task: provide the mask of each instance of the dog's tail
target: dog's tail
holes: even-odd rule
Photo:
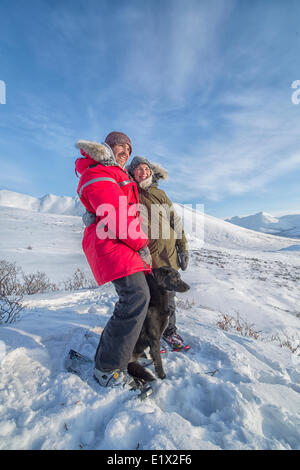
[[[136,362],[129,362],[127,368],[129,374],[136,378],[149,382],[156,380],[154,376],[143,367],[143,366]]]

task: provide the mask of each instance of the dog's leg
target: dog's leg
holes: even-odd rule
[[[166,375],[164,371],[160,352],[160,341],[156,339],[151,342],[150,351],[150,355],[153,360],[156,374],[160,379],[165,379]]]
[[[139,380],[147,382],[150,382],[156,380],[155,377],[142,366],[136,362],[129,362],[127,367],[128,373]]]

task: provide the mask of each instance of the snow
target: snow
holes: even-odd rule
[[[58,214],[52,214],[29,211],[11,207],[4,206],[0,206],[0,218],[1,222],[0,243],[0,258],[4,258],[17,263],[27,273],[39,271],[45,271],[50,278],[60,282],[71,276],[77,267],[81,267],[85,273],[89,273],[90,271],[83,255],[81,244],[83,225],[79,216],[65,216]]]
[[[40,198],[38,198],[7,190],[0,190],[0,206],[12,207],[31,211],[51,213],[70,215],[82,215],[84,211],[82,204],[77,196],[73,198],[66,196],[60,196],[48,194]]]
[[[295,238],[300,238],[300,213],[290,214],[286,214],[279,217],[275,217],[272,215],[265,212],[260,212],[253,215],[242,217],[236,216],[225,220],[238,226],[265,233],[276,234],[274,235],[285,236]]]
[[[227,449],[300,449],[300,364],[299,349],[294,352],[283,344],[288,339],[295,349],[299,343],[300,295],[300,241],[255,232],[203,214],[189,211],[204,227],[204,242],[188,231],[191,263],[181,277],[192,286],[187,293],[177,295],[177,328],[191,348],[187,353],[169,353],[163,356],[166,379],[157,381],[153,395],[144,401],[137,400],[129,390],[101,388],[92,378],[92,366],[87,366],[85,380],[65,370],[64,361],[70,348],[75,348],[92,359],[102,330],[111,314],[117,297],[112,285],[108,284],[95,289],[84,289],[73,292],[62,291],[26,296],[24,309],[18,321],[0,326],[0,449],[107,449],[111,450],[206,449],[216,450]],[[58,283],[71,276],[78,266],[90,275],[81,247],[83,226],[80,217],[7,206],[0,206],[1,233],[0,257],[15,262],[27,272],[45,271],[52,281]],[[225,330],[220,327],[226,316],[240,320],[258,334],[257,339],[233,328]]]

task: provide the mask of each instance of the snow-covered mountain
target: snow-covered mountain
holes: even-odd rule
[[[28,195],[6,190],[0,190],[0,206],[13,207],[38,212],[51,213],[69,215],[82,215],[84,209],[77,195],[73,198],[66,196],[57,196],[52,194],[48,194],[40,198],[33,197]]]
[[[78,197],[60,196],[49,194],[39,198],[7,190],[0,190],[0,206],[11,207],[28,210],[36,212],[75,216],[80,216],[84,213],[84,208]],[[260,212],[256,214],[244,217],[235,216],[224,221],[238,226],[263,233],[292,238],[300,238],[300,214],[285,215],[277,218],[265,212]],[[210,224],[217,225],[220,223],[220,219],[205,215],[204,218],[206,222],[206,234],[208,230],[211,237],[211,231],[207,226],[208,220],[210,220]],[[192,210],[193,217],[198,217],[199,224],[205,223],[199,219],[199,214],[196,216],[196,212]],[[176,205],[179,212],[183,209],[189,211],[179,204]],[[216,235],[216,232],[213,228],[213,234]],[[225,232],[229,230],[227,226]]]
[[[112,312],[117,299],[114,287],[110,283],[95,289],[70,292],[61,291],[27,296],[18,322],[0,325],[0,449],[128,449],[132,450],[247,449],[300,449],[300,356],[300,307],[300,241],[261,233],[234,225],[216,218],[190,210],[185,213],[184,225],[189,243],[190,263],[182,277],[191,287],[187,294],[177,294],[177,324],[179,332],[191,347],[187,353],[170,353],[163,356],[166,379],[155,382],[153,395],[142,402],[132,397],[132,392],[125,389],[103,389],[93,379],[92,366],[87,366],[84,380],[66,370],[64,362],[69,349],[73,348],[93,359],[101,332]],[[72,275],[77,267],[91,275],[81,248],[83,228],[82,217],[39,211],[28,196],[20,195],[14,204],[28,203],[29,208],[0,205],[0,257],[15,262],[27,272],[45,271],[53,282],[59,282]],[[191,229],[191,220],[200,226],[196,234]]]
[[[274,216],[265,212],[260,212],[253,215],[242,217],[236,216],[226,220],[226,221],[239,226],[242,227],[261,232],[266,233],[292,238],[300,238],[300,214],[296,214],[286,215],[278,217],[274,217]]]

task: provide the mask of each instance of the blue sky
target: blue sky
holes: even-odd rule
[[[0,104],[0,157],[1,161],[0,188],[24,193],[39,197],[48,193],[75,196],[78,181],[74,173],[74,162],[78,155],[74,142],[80,139],[102,141],[111,130],[119,130],[128,134],[133,141],[133,155],[142,155],[166,168],[170,177],[162,186],[172,200],[183,203],[204,204],[205,213],[223,218],[263,211],[274,213],[300,210],[300,106],[292,103],[292,82],[300,79],[300,2],[296,0],[104,0],[0,0],[0,79],[6,84],[6,104]]]

